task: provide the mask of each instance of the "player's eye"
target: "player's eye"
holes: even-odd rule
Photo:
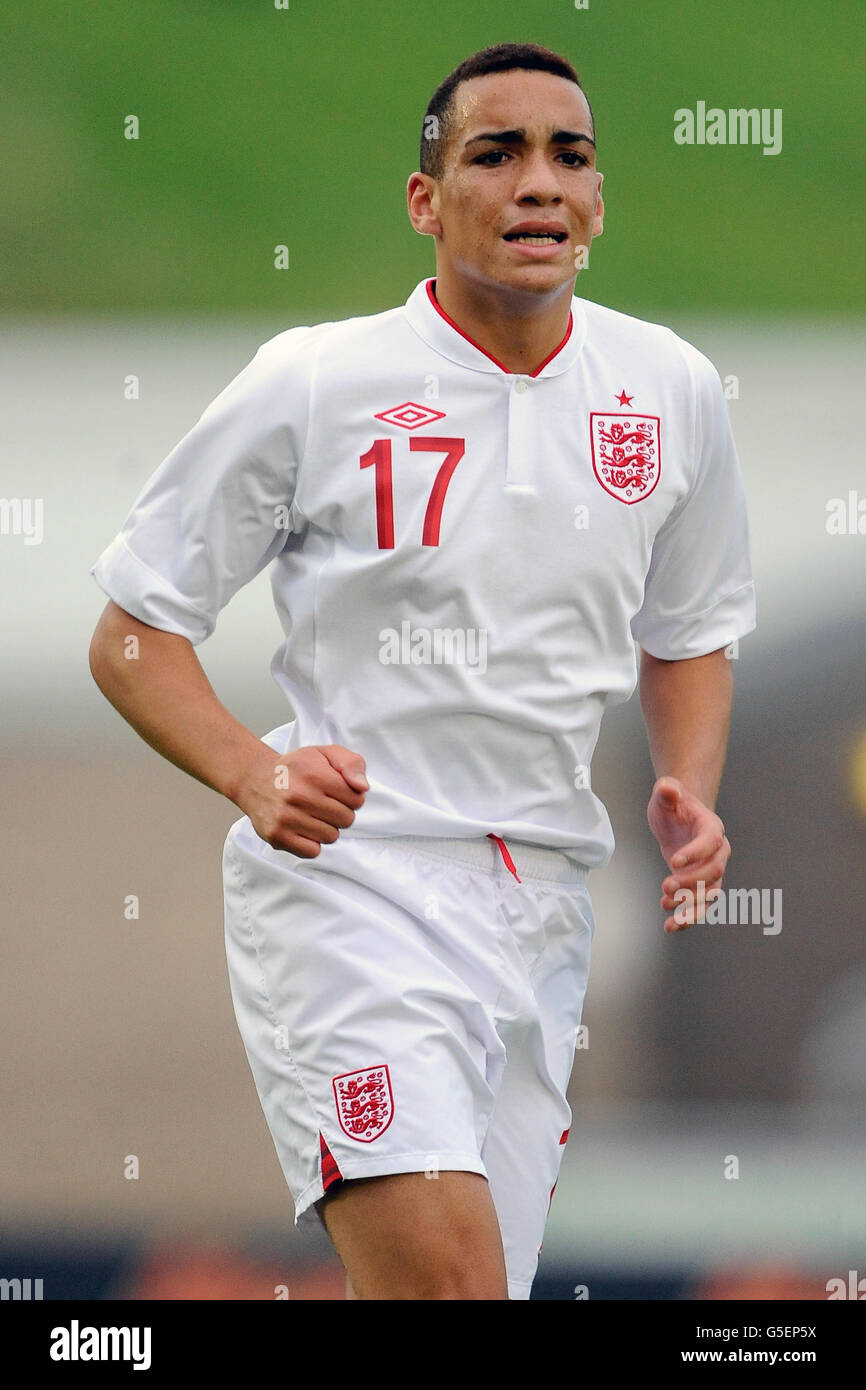
[[[488,151],[472,161],[477,164],[488,164],[495,168],[498,165],[499,157],[507,157],[509,152],[502,149],[496,149]]]
[[[510,157],[510,152],[503,149],[493,149],[477,157],[473,162],[491,167],[499,167],[502,161]],[[588,160],[580,152],[573,150],[565,150],[558,157],[566,163],[567,167],[579,168],[587,166]]]

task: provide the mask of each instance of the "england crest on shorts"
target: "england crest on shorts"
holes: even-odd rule
[[[338,1118],[342,1129],[351,1138],[364,1143],[372,1142],[381,1135],[391,1122],[394,1112],[393,1097],[388,1065],[382,1064],[373,1067],[340,1075],[332,1079]]]
[[[628,505],[641,501],[653,491],[659,479],[661,466],[659,417],[630,413],[608,413],[590,412],[590,431],[594,474],[608,494]]]

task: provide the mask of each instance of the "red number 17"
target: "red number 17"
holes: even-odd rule
[[[443,452],[447,455],[436,475],[427,505],[422,536],[422,545],[438,546],[442,511],[447,489],[457,464],[463,456],[465,449],[464,438],[428,437],[410,437],[409,446],[411,452]],[[374,466],[378,545],[380,549],[394,548],[394,522],[391,439],[378,439],[360,459],[360,468]]]

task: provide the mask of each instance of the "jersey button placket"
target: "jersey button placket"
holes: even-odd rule
[[[533,453],[534,443],[533,417],[535,392],[529,379],[518,375],[509,380],[507,454],[505,485],[507,491],[533,493],[534,489]]]

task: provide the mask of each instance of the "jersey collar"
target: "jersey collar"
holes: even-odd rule
[[[464,367],[493,374],[512,375],[507,368],[472,339],[448,316],[435,299],[435,276],[419,282],[406,302],[406,314],[410,324],[424,341],[442,355]],[[549,357],[532,371],[513,375],[541,378],[559,375],[571,367],[579,355],[585,335],[585,319],[580,301],[573,296],[568,328],[562,341]]]

